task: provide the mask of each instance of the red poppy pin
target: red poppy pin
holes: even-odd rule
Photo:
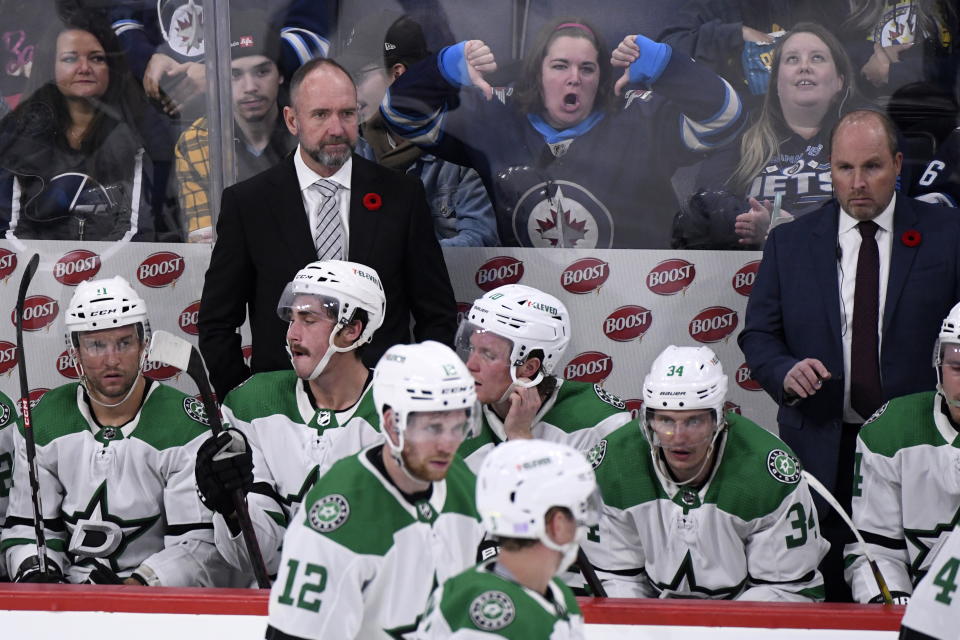
[[[375,211],[381,208],[383,203],[380,195],[373,192],[371,192],[364,195],[362,201],[365,208],[371,211]]]
[[[922,242],[922,234],[918,231],[913,229],[909,229],[901,235],[901,240],[904,245],[908,247],[917,247]]]

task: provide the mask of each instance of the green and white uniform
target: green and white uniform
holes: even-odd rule
[[[727,431],[717,439],[717,459],[709,479],[699,490],[675,484],[652,462],[650,445],[636,422],[628,425],[609,436],[587,455],[595,467],[604,504],[599,529],[590,531],[584,549],[611,597],[674,597],[779,601],[823,600],[823,580],[816,568],[829,547],[820,535],[815,509],[798,461],[784,442],[749,420],[733,413],[727,415]]]
[[[496,573],[493,559],[482,563],[448,580],[434,591],[418,628],[417,639],[425,640],[501,638],[512,640],[582,640],[584,636],[583,618],[573,593],[556,577],[549,583],[547,595],[538,593]]]
[[[632,420],[623,400],[603,389],[600,385],[559,379],[553,392],[543,403],[535,418],[532,433],[534,438],[563,443],[586,452],[607,435]],[[489,405],[483,405],[480,431],[478,435],[465,441],[458,450],[458,454],[464,458],[472,470],[476,473],[485,457],[493,447],[507,439],[503,423]]]
[[[303,383],[292,370],[256,374],[227,395],[222,409],[226,423],[247,435],[253,457],[255,484],[248,497],[250,515],[268,571],[273,575],[279,566],[280,549],[287,524],[312,486],[335,462],[383,440],[370,385],[365,388],[358,403],[342,411],[314,409]],[[232,535],[222,515],[215,514],[214,523],[217,548],[233,566],[243,569],[250,567],[242,535]]]
[[[4,394],[0,392],[0,532],[3,531],[9,496],[13,481],[13,469],[15,453],[15,437],[18,421],[18,415],[13,402]],[[0,555],[0,578],[6,577],[5,564]]]
[[[230,586],[234,575],[215,547],[210,512],[198,498],[194,477],[195,453],[209,433],[203,406],[195,399],[174,389],[152,381],[148,386],[142,406],[132,420],[122,427],[100,427],[95,420],[79,383],[66,384],[45,394],[32,413],[41,500],[48,554],[62,569],[70,582],[85,582],[93,561],[70,554],[67,546],[76,528],[85,521],[101,522],[119,537],[119,545],[100,561],[124,578],[142,565],[152,571],[162,586]],[[18,431],[15,473],[1,546],[11,573],[15,573],[25,559],[36,555],[31,495],[24,439]]]
[[[937,640],[955,640],[958,636],[957,624],[960,619],[960,534],[955,528],[934,558],[925,577],[920,581],[907,606],[902,622],[903,626]],[[912,638],[910,634],[901,637]]]
[[[390,455],[384,445],[373,447],[337,463],[314,485],[287,531],[279,572],[270,594],[267,639],[393,639],[415,631],[418,615],[424,610],[432,588],[473,564],[483,532],[475,506],[475,476],[457,456],[443,481],[432,483],[430,496],[410,502],[371,460],[371,456]]]
[[[891,592],[912,593],[913,587],[926,572],[933,557],[960,519],[960,437],[948,418],[943,395],[932,391],[895,398],[880,408],[861,430],[857,438],[852,496],[853,519],[883,575]],[[845,576],[856,601],[867,602],[880,594],[871,570],[858,545],[846,546]]]

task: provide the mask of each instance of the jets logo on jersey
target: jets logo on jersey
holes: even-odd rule
[[[863,425],[864,427],[873,422],[877,420],[886,410],[890,402],[887,402],[882,405],[865,421]]]
[[[770,474],[777,480],[786,484],[796,484],[799,480],[801,476],[801,468],[798,459],[783,450],[776,449],[769,452],[767,463]]]
[[[10,407],[5,404],[0,404],[0,428],[6,426],[10,421],[12,413]]]
[[[602,462],[605,456],[607,446],[606,439],[602,440],[588,451],[585,456],[587,460],[591,465],[594,470],[598,468]]]
[[[350,510],[349,505],[345,497],[339,494],[331,494],[319,500],[311,507],[307,520],[308,524],[314,529],[322,533],[326,533],[336,530],[349,518]]]
[[[514,232],[521,246],[555,248],[610,248],[613,243],[613,218],[608,209],[591,193],[578,184],[562,180],[557,180],[536,184],[521,196],[513,212],[512,224]]]
[[[620,410],[626,410],[626,406],[625,402],[615,395],[607,391],[599,384],[594,384],[594,390],[600,400]]]
[[[485,631],[494,631],[504,628],[512,622],[516,615],[516,608],[511,598],[502,591],[487,591],[476,597],[470,604],[469,613],[471,619],[476,626]]]
[[[186,397],[183,402],[183,408],[188,417],[201,424],[209,426],[208,418],[204,406],[200,401],[193,397]]]

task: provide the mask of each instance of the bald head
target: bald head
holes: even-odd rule
[[[891,201],[902,164],[902,155],[898,150],[896,131],[892,122],[884,114],[873,111],[862,110],[852,112],[843,117],[834,128],[831,137],[831,172],[834,194],[845,212],[858,220],[871,220],[883,212]]]

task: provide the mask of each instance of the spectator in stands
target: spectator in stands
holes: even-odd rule
[[[244,180],[280,162],[296,145],[296,138],[287,131],[276,99],[283,81],[276,62],[280,46],[280,34],[269,25],[265,11],[248,10],[231,12],[231,51],[232,93],[234,124],[234,153],[237,180]],[[175,152],[180,205],[186,224],[189,242],[212,242],[212,221],[208,199],[210,163],[207,136],[207,117],[200,117],[179,138]]]
[[[356,81],[363,137],[372,149],[375,160],[386,167],[418,176],[423,183],[441,246],[499,246],[493,209],[479,176],[475,170],[444,161],[397,137],[388,130],[379,112],[379,106],[389,86],[413,64],[428,56],[427,44],[421,26],[408,16],[392,11],[381,11],[368,16],[355,27],[343,52],[337,58],[351,73]]]
[[[817,0],[798,0],[791,2],[771,0],[691,0],[685,4],[661,33],[659,40],[707,65],[732,84],[751,106],[758,106],[766,94],[770,76],[772,51],[777,39],[800,22],[816,20],[828,25],[831,13],[839,10],[844,4]]]
[[[55,19],[44,42],[50,45],[37,49],[30,80],[31,93],[0,124],[0,230],[21,239],[136,240],[165,239],[164,233],[175,226],[163,195],[172,156],[172,142],[130,75],[117,41],[106,22],[93,15],[77,12],[61,20]]]
[[[915,185],[912,194],[919,200],[952,207],[960,207],[960,128],[956,128],[937,149],[936,155],[927,166]]]
[[[800,23],[777,43],[772,55],[772,80],[758,116],[742,137],[739,148],[729,147],[708,158],[701,167],[695,185],[698,190],[677,218],[674,230],[674,246],[681,248],[754,248],[762,246],[770,226],[773,204],[778,193],[782,198],[780,216],[788,219],[816,208],[832,195],[828,137],[833,124],[857,102],[855,75],[849,59],[837,38],[825,28],[815,23]]]
[[[893,123],[882,113],[858,109],[844,116],[832,132],[830,163],[835,199],[792,223],[775,228],[770,234],[748,303],[744,327],[738,339],[752,376],[779,405],[779,432],[805,465],[849,510],[853,483],[856,438],[861,426],[888,399],[935,388],[936,380],[925,345],[934,343],[943,318],[960,297],[960,221],[955,211],[903,197],[893,190],[902,162]],[[833,545],[823,566],[828,599],[850,599],[843,577],[842,544],[850,541],[848,529],[836,515],[821,512],[822,533]]]
[[[887,98],[903,85],[923,81],[950,95],[957,80],[958,62],[958,48],[957,39],[960,35],[960,11],[955,0],[852,0],[849,16],[841,27],[843,39],[855,66],[864,79],[864,86],[871,98]]]
[[[513,95],[498,91],[503,100],[491,100],[495,91],[483,77],[496,70],[497,62],[486,43],[474,39],[451,46],[412,67],[392,84],[380,110],[392,131],[446,160],[473,167],[480,173],[497,213],[500,240],[507,246],[589,248],[667,248],[669,243],[672,215],[677,203],[669,180],[677,167],[700,160],[705,152],[733,141],[745,117],[736,92],[716,74],[644,36],[628,36],[609,57],[593,26],[579,18],[559,18],[548,25],[524,62],[523,75]],[[630,91],[620,103],[616,98],[628,86],[655,91]],[[623,76],[616,80],[611,64],[623,69]]]

